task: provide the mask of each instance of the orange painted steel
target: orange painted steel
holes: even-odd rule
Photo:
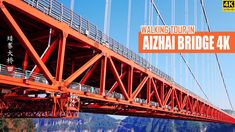
[[[75,15],[62,6],[57,6],[65,15],[61,17],[51,17],[55,5],[51,4],[52,0],[43,0],[49,3],[50,7],[46,9],[41,2],[33,3],[27,2],[28,0],[0,0],[0,17],[5,19],[0,19],[0,30],[7,33],[5,35],[0,33],[0,39],[3,41],[8,33],[13,35],[15,39],[14,42],[17,49],[15,52],[15,66],[24,70],[15,71],[12,73],[8,73],[5,68],[4,48],[0,48],[0,82],[1,96],[0,105],[2,117],[35,117],[42,118],[46,117],[59,118],[57,117],[71,118],[78,117],[79,112],[89,112],[111,114],[166,118],[225,123],[235,124],[235,119],[228,114],[185,89],[184,89],[154,73],[150,70],[139,65],[131,59],[129,59],[110,49],[107,43],[95,40],[88,36],[93,34],[91,33],[83,32],[82,24],[73,26],[76,16],[73,16],[74,20],[68,18],[65,14]],[[43,56],[41,55],[47,47],[48,39],[46,32],[53,28],[52,40],[52,44]],[[87,29],[92,30],[91,24],[80,17],[79,21],[86,24]],[[96,39],[98,30],[95,26],[96,32]],[[31,71],[36,65],[36,70]],[[69,26],[67,20],[71,21]],[[76,29],[70,27],[74,26]]]

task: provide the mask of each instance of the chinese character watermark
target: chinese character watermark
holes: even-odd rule
[[[10,36],[7,36],[7,47],[8,45],[7,59],[6,60],[8,65],[13,65],[14,59],[14,55],[12,50],[13,48],[13,40],[14,40],[12,35],[8,35]]]

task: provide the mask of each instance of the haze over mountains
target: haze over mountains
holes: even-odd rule
[[[198,122],[178,120],[165,119],[153,118],[145,118],[130,116],[123,118],[119,118],[119,116],[114,116],[98,114],[80,113],[80,118],[74,119],[63,119],[59,118],[49,119],[41,119],[43,118],[37,119],[13,118],[2,118],[0,121],[0,131],[5,131],[20,132],[24,131],[31,132],[35,131],[39,132],[44,131],[44,132],[49,131],[47,132],[54,131],[63,131],[76,132],[80,131],[85,132],[130,132],[134,131],[137,132],[235,132],[235,125],[214,123]],[[223,110],[230,114],[235,115],[235,112],[228,110]]]
[[[235,130],[235,125],[226,124],[212,123],[198,122],[178,120],[165,119],[153,118],[146,118],[129,116],[122,120],[119,120],[111,117],[107,115],[97,114],[81,113],[79,119],[34,119],[35,127],[36,131],[40,130],[47,131],[54,131],[58,130],[63,131],[86,131],[97,132],[95,131],[104,132],[120,132],[127,131],[132,132],[130,131],[141,132],[145,131],[148,132],[165,132],[165,131],[169,132],[173,131],[180,132],[221,132],[221,131],[226,132],[234,132]],[[227,111],[233,114],[235,114],[235,112],[229,111]]]

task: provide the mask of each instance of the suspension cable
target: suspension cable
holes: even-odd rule
[[[158,62],[159,60],[158,55],[159,57],[158,53],[155,54],[156,60],[156,67],[158,67]],[[159,25],[159,16],[157,14],[156,19],[156,25]]]
[[[186,65],[194,79],[202,92],[203,92],[204,95],[207,99],[208,102],[209,100],[202,88],[200,84],[196,78],[189,65],[182,54],[180,52],[180,55],[182,59]],[[163,25],[167,25],[166,24],[160,13],[160,12],[157,7],[153,0],[152,1],[152,3],[156,12],[158,15]]]
[[[70,8],[73,12],[74,10],[74,0],[70,0]]]
[[[130,43],[130,33],[131,19],[131,0],[129,0],[128,3],[128,18],[127,31],[127,43],[126,44],[127,48],[131,48],[129,47]]]
[[[154,1],[152,0],[151,0],[152,6],[153,6],[155,11],[156,11],[157,15],[160,19],[163,25],[167,25],[166,24],[160,13],[160,12],[157,7]],[[168,59],[166,54],[166,72],[168,75],[168,69],[167,65],[168,65],[167,61]],[[157,20],[157,24],[159,24],[158,21],[158,17]]]
[[[153,8],[152,1],[154,0],[149,0],[149,25],[151,25],[152,27],[153,23]],[[150,52],[148,55],[148,60],[151,65],[152,63],[152,55]]]
[[[109,35],[110,23],[111,8],[111,0],[106,0],[105,5],[105,10],[104,25],[104,34]]]
[[[108,13],[108,26],[107,24],[108,28],[106,29],[108,29],[107,32],[108,37],[110,32],[110,27],[111,13],[111,7],[112,3],[111,5],[112,0],[109,0],[109,4],[108,8],[109,6]]]
[[[208,31],[211,32],[208,19],[204,5],[204,4],[203,0],[200,0],[200,2],[203,14],[206,22]]]
[[[185,17],[186,15],[185,19],[185,23],[187,26],[189,22],[188,19],[188,14],[189,16],[188,11],[189,11],[188,8],[188,0],[185,0]]]
[[[190,24],[188,22],[188,14],[189,16],[188,11],[188,0],[185,0],[185,25],[186,25]],[[186,87],[189,87],[188,83],[189,85],[189,80],[188,71],[186,67],[185,68],[185,79],[186,77],[185,82]],[[188,57],[188,56],[186,53],[185,56],[186,60]]]
[[[166,24],[160,13],[160,12],[157,7],[153,0],[151,1],[152,3],[154,8],[160,19],[163,25],[167,25]]]
[[[173,71],[171,71],[173,79],[174,80],[176,80],[176,76],[175,69],[176,66],[175,61],[175,54],[172,54],[171,57],[171,61],[172,69],[171,70]],[[171,14],[172,12],[171,16],[172,14],[172,19],[171,24],[174,25],[175,25],[175,11],[176,13],[175,6],[175,0],[172,0],[172,7],[171,12],[172,10]]]
[[[198,22],[197,9],[198,7],[197,0],[194,0],[194,21],[195,27],[197,27],[198,23],[197,20]],[[196,29],[197,29],[198,28],[196,28]]]
[[[232,109],[233,110],[234,110],[233,106],[231,102],[231,101],[227,88],[224,77],[221,67],[218,56],[217,55],[216,53],[215,55],[216,59],[220,73],[223,83],[225,89],[228,99],[230,105]]]
[[[144,25],[147,25],[147,21],[148,11],[147,13],[148,4],[147,0],[144,0]],[[147,57],[145,56],[147,56],[144,52],[143,54],[143,58],[146,59]]]
[[[145,0],[144,7],[144,25],[147,25],[147,0]]]
[[[182,54],[181,52],[180,55],[186,65],[192,76],[196,82],[198,86],[203,93],[207,100],[209,101],[209,99],[202,88],[199,82],[196,78],[194,74],[191,69],[190,65],[189,64]]]
[[[196,30],[197,28],[198,23],[197,25],[198,18],[196,17],[198,17],[197,14],[197,8],[198,8],[197,4],[197,0],[194,0],[194,23]],[[198,76],[198,65],[197,67],[198,60],[197,62],[198,58],[197,60],[198,56],[198,54],[194,54],[194,60],[195,58],[194,62],[195,64],[194,65],[195,71],[195,75]],[[195,82],[194,84],[194,88],[196,86]]]
[[[159,25],[160,25],[159,22],[159,16],[157,14],[156,19],[156,24]]]
[[[232,103],[231,102],[231,101],[227,88],[223,74],[220,63],[219,59],[217,54],[215,52],[215,56],[217,63],[220,73],[222,80],[226,93],[229,103],[232,109],[233,110],[234,110],[233,107]],[[208,31],[211,32],[208,19],[205,8],[204,3],[204,1],[202,0],[200,0],[200,2],[203,13],[207,26]]]

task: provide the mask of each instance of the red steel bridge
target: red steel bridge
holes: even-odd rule
[[[103,34],[97,27],[62,5],[55,0],[0,0],[0,42],[1,46],[0,51],[0,88],[1,92],[0,105],[1,117],[12,118],[74,118],[79,117],[79,112],[85,112],[152,117],[179,119],[212,122],[228,123],[235,124],[235,118],[179,85],[168,76],[142,58],[113,39]],[[14,39],[14,46],[13,50],[14,56],[14,68],[12,71],[6,62],[7,54],[7,44],[6,39],[8,35],[12,35]]]

